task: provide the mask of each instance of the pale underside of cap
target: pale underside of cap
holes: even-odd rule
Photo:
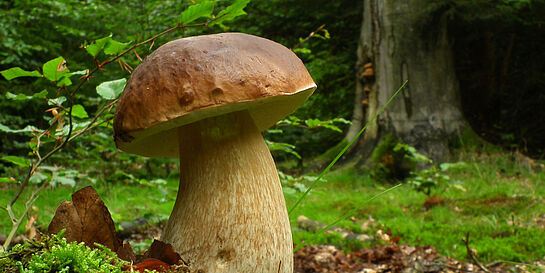
[[[176,40],[163,45],[145,59],[133,72],[121,97],[114,118],[114,130],[116,145],[123,151],[150,157],[178,157],[178,127],[207,118],[237,111],[248,110],[259,130],[263,131],[294,111],[312,94],[316,86],[301,60],[292,52],[284,46],[269,40],[250,35],[238,33],[225,33],[213,35],[198,36]]]

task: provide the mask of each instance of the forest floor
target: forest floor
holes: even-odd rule
[[[542,272],[545,267],[545,260],[527,264],[514,264],[500,261],[484,264],[474,256],[469,258],[470,262],[458,260],[439,254],[433,246],[418,247],[401,244],[390,243],[379,245],[375,245],[348,253],[332,245],[304,245],[294,253],[294,273],[301,273],[378,273],[382,272],[399,273],[410,273],[425,272],[429,273],[468,272],[499,272],[517,272],[521,273],[530,272]],[[162,229],[162,225],[154,225],[137,231],[133,234],[127,234],[134,245],[158,238]]]
[[[290,215],[294,243],[298,245],[304,242],[304,246],[295,253],[296,272],[477,272],[486,272],[474,260],[480,261],[491,272],[544,272],[545,234],[545,162],[531,160],[519,154],[489,149],[463,152],[454,162],[464,163],[462,168],[449,170],[439,174],[448,175],[448,181],[440,182],[429,197],[407,184],[387,192],[395,183],[381,181],[372,176],[369,172],[356,167],[344,166],[329,173]],[[137,252],[147,249],[160,230],[160,224],[167,220],[177,196],[178,182],[176,177],[169,177],[163,184],[145,185],[127,182],[106,183],[100,182],[93,185],[109,210],[117,228],[122,227],[125,231],[130,230],[123,223],[135,222],[139,219],[146,219],[146,231],[131,232],[139,236],[122,235],[123,239],[130,240],[133,249]],[[33,222],[22,225],[17,233],[28,234],[27,225],[45,231],[58,205],[83,185],[74,187],[58,186],[44,189],[29,214],[33,216]],[[326,225],[332,223],[348,232],[347,236],[333,232],[316,232],[322,228],[308,229],[301,225],[300,220],[303,216]],[[284,190],[288,209],[292,208],[301,192],[297,185],[286,183]],[[16,191],[15,184],[0,183],[0,204],[7,204]],[[0,210],[0,233],[8,234],[11,224],[6,213]],[[348,240],[351,236],[366,234],[374,240]],[[462,240],[469,232],[471,236],[469,249]],[[389,236],[389,240],[377,240],[379,231]],[[20,201],[15,207],[15,213],[20,214],[24,207]],[[23,196],[25,201],[35,188],[31,188]],[[475,253],[475,259],[468,257],[468,253]],[[306,188],[311,184],[304,181]]]

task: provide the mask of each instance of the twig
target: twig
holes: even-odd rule
[[[469,257],[480,269],[486,273],[491,273],[491,271],[479,261],[472,250],[469,245],[469,242],[470,232],[467,232],[466,237],[461,240],[465,243],[467,253]]]
[[[322,25],[317,28],[317,29],[312,32],[305,38],[299,41],[299,43],[295,45],[292,49],[292,50],[297,48],[299,47],[305,42],[309,39],[313,37],[315,35],[327,25],[323,24]]]

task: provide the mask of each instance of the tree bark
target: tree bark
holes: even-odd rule
[[[440,16],[432,23],[424,23],[426,19],[435,18],[426,13],[425,2],[418,0],[364,0],[363,20],[358,50],[357,87],[354,105],[353,123],[347,134],[347,139],[353,137],[366,122],[371,119],[401,85],[408,80],[408,85],[400,95],[396,97],[385,111],[369,128],[356,147],[356,151],[366,158],[383,135],[391,133],[436,161],[446,161],[449,156],[448,141],[458,136],[465,123],[460,107],[459,87],[455,72],[453,56],[448,37],[446,17]],[[373,73],[368,72],[370,66]]]

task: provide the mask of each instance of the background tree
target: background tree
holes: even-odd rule
[[[409,81],[408,85],[399,97],[395,99],[384,113],[368,130],[364,138],[359,142],[358,147],[364,154],[369,153],[381,136],[390,133],[399,137],[402,141],[419,149],[435,160],[446,160],[448,156],[448,141],[459,134],[465,123],[460,109],[459,90],[447,28],[446,19],[430,25],[422,25],[422,12],[426,5],[424,1],[371,1],[364,1],[360,43],[358,47],[357,89],[354,104],[354,113],[351,127],[346,138],[352,138],[366,120],[370,120],[380,106],[384,105],[399,86],[405,81]]]
[[[393,134],[435,160],[443,161],[448,159],[449,151],[468,125],[488,140],[536,155],[542,154],[543,149],[542,134],[544,128],[533,121],[543,113],[536,105],[543,105],[543,84],[543,65],[539,60],[544,51],[536,49],[542,42],[543,24],[538,14],[545,12],[544,1],[500,1],[493,3],[489,1],[384,1],[364,0],[360,40],[358,48],[358,68],[356,72],[356,88],[352,124],[346,136],[347,140],[351,139],[361,127],[405,80],[409,81],[407,88],[369,129],[355,149],[359,155],[369,155],[380,139],[387,134]]]

